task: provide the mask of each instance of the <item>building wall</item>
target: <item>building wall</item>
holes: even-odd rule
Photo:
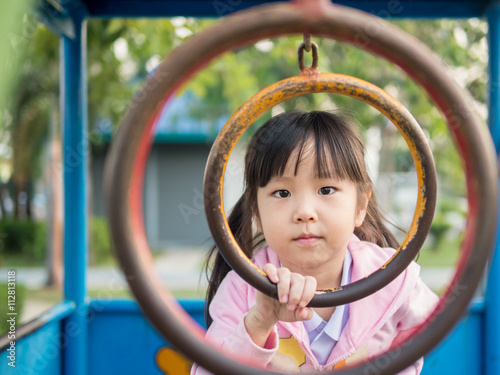
[[[156,147],[153,158],[150,162],[147,179],[148,183],[148,188],[151,187],[151,196],[146,198],[148,213],[147,217],[150,221],[147,225],[152,237],[157,237],[160,243],[174,243],[195,245],[201,244],[211,238],[206,221],[203,202],[203,179],[206,161],[210,150],[210,145],[204,144],[162,144]]]
[[[204,143],[155,143],[150,154],[147,166],[144,186],[143,201],[145,224],[150,246],[154,249],[166,248],[174,246],[209,246],[211,242],[211,237],[205,217],[203,201],[203,180],[206,161],[212,144]],[[242,179],[242,153],[238,147],[231,157],[226,173],[224,197],[225,208],[229,211],[241,193]],[[105,216],[102,186],[105,157],[105,151],[93,153],[91,170],[92,178],[93,200],[92,206],[94,215]]]

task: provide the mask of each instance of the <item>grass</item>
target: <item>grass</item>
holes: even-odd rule
[[[8,315],[10,313],[16,313],[21,316],[24,308],[26,295],[26,287],[20,284],[15,283],[15,285],[5,283],[1,282],[0,285],[0,300],[2,301],[0,304],[0,315],[3,317],[0,321],[0,336],[10,329],[9,317],[10,318],[14,318],[15,324],[18,325],[20,320]]]
[[[41,260],[35,260],[32,255],[26,254],[8,254],[8,256],[4,255],[0,255],[0,267],[18,268],[31,267],[45,267],[45,260],[39,261]]]
[[[456,263],[459,258],[460,252],[460,243],[458,239],[452,240],[445,240],[441,242],[438,248],[428,247],[424,246],[420,252],[420,254],[416,262],[423,267],[433,268],[431,267],[455,267]]]
[[[0,267],[19,268],[27,268],[46,267],[46,259],[38,260],[34,259],[32,255],[26,254],[8,254],[8,257],[4,254],[0,254]],[[89,267],[118,267],[119,265],[117,260],[114,254],[110,252],[107,256],[100,256],[98,262],[92,254],[89,254]],[[159,250],[153,250],[152,253],[153,258],[156,258],[164,254]]]
[[[27,288],[26,293],[26,300],[29,301],[45,302],[48,304],[55,304],[62,301],[63,299],[62,295],[62,291],[55,288],[47,287],[41,288]]]

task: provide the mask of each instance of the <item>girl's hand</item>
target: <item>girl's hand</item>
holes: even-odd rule
[[[278,321],[287,321],[289,322],[307,320],[312,318],[312,310],[306,307],[313,297],[317,286],[317,282],[315,278],[311,276],[304,276],[300,274],[291,272],[286,268],[277,268],[271,264],[267,264],[262,268],[272,282],[277,284],[279,301],[264,294],[258,291],[257,292],[255,305],[249,311],[245,320],[245,325],[249,334],[254,342],[259,346],[264,347],[269,336],[275,325]]]

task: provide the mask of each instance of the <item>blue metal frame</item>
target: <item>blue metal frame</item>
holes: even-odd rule
[[[17,362],[16,367],[9,366],[10,359],[7,354],[9,349],[0,356],[0,367],[2,375],[34,374],[41,375],[52,375],[61,374],[62,356],[61,346],[63,348],[68,336],[64,334],[62,320],[66,318],[76,309],[72,302],[62,302],[23,326],[16,333],[16,345],[15,343]],[[24,329],[29,331],[25,336],[22,331]]]
[[[181,16],[204,17],[220,17],[236,11],[266,3],[276,2],[280,0],[165,0],[161,1],[153,0],[83,0],[87,7],[90,17],[158,17]],[[333,2],[359,9],[386,18],[398,17],[421,18],[447,17],[451,18],[480,17],[484,14],[489,0],[375,0],[341,0]]]
[[[64,298],[75,303],[76,309],[64,322],[65,331],[71,331],[64,353],[64,374],[87,375],[88,330],[87,325],[88,305],[86,283],[88,244],[88,168],[87,111],[87,67],[86,44],[86,28],[85,13],[75,10],[71,13],[75,31],[73,39],[62,35],[61,42],[61,106],[63,125],[63,167],[64,189]]]
[[[495,375],[500,374],[500,236],[498,236],[493,259],[490,267],[485,298],[485,349],[484,358],[486,375]],[[500,148],[500,35],[500,3],[496,1],[491,4],[488,10],[487,17],[489,29],[489,125],[492,136],[497,152]]]
[[[116,17],[139,18],[153,18],[178,16],[205,17],[221,17],[236,11],[263,4],[282,0],[128,0],[67,0],[63,2],[64,6],[58,9],[54,7],[54,1],[41,0],[41,7],[44,21],[59,34],[69,35],[71,27],[65,10],[73,8],[86,9],[87,17],[112,18]],[[486,13],[491,0],[354,0],[341,0],[333,2],[348,6],[368,12],[384,18],[460,18],[483,17]]]

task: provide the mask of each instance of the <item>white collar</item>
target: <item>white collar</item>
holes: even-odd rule
[[[348,305],[341,305],[337,306],[329,321],[325,322],[313,309],[313,317],[307,321],[303,321],[306,331],[310,332],[317,329],[323,330],[326,334],[337,342],[348,318]],[[351,270],[352,258],[348,249],[344,258],[343,271],[341,281],[341,286],[351,283]]]

